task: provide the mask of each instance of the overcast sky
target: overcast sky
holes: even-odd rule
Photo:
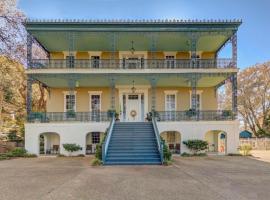
[[[71,19],[167,19],[233,19],[235,18],[244,20],[238,32],[238,67],[243,68],[252,65],[270,60],[270,0],[130,0],[43,0],[19,0],[19,8],[23,10],[29,18],[52,19],[60,19],[64,18]],[[229,51],[226,47],[220,56],[227,56]]]

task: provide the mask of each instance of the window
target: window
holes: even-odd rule
[[[176,141],[176,133],[174,131],[171,131],[167,132],[167,142],[170,143],[175,143]]]
[[[66,56],[66,64],[67,68],[74,68],[75,57],[72,55],[68,56]]]
[[[131,100],[138,100],[138,95],[128,95],[128,99]]]
[[[167,94],[166,97],[166,103],[165,108],[166,106],[166,111],[175,111],[176,109],[176,95],[174,94]]]
[[[65,112],[71,111],[75,111],[76,109],[75,110],[76,106],[76,98],[75,94],[65,94]]]
[[[91,63],[93,68],[99,68],[100,60],[100,56],[91,56]]]
[[[166,67],[169,68],[174,68],[175,66],[175,56],[167,56],[165,57],[166,63]]]
[[[101,99],[100,95],[93,95],[95,94],[91,95],[91,111],[94,112],[98,112],[100,111],[101,103]]]
[[[202,108],[202,104],[201,106],[202,99],[201,94],[202,96],[202,91],[197,91],[196,96],[196,106],[197,110],[201,110]],[[190,91],[190,108],[192,108],[195,103],[195,98],[192,98],[192,91]]]
[[[92,132],[92,144],[96,144],[100,143],[100,133],[98,132]]]

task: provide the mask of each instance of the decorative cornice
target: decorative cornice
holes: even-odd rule
[[[242,19],[223,19],[225,20],[219,19],[201,19],[203,20],[195,19],[27,19],[26,23],[75,23],[100,24],[214,24],[235,23],[242,23]]]

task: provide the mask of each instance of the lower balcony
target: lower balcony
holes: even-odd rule
[[[67,121],[76,122],[103,122],[110,121],[111,117],[110,118],[111,114],[107,112],[33,112],[28,115],[27,120],[30,123],[36,123],[34,122],[40,123],[59,122],[69,122]]]
[[[236,115],[230,110],[210,110],[198,111],[188,110],[186,111],[159,111],[155,112],[155,116],[158,122],[159,121],[229,121],[234,120],[236,119]]]
[[[35,123],[35,122],[39,123],[60,122],[107,122],[111,120],[111,112],[33,112],[28,115],[27,119],[29,123]],[[220,110],[202,111],[198,111],[189,110],[185,111],[156,111],[154,114],[158,122],[159,121],[231,121],[236,119],[235,114],[230,110]],[[147,116],[145,120],[149,119]]]

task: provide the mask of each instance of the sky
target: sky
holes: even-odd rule
[[[33,19],[242,19],[243,23],[240,27],[238,33],[238,67],[242,69],[257,63],[262,63],[270,60],[270,0],[19,0],[18,7],[25,12],[28,18]],[[230,50],[229,44],[221,53],[219,57],[228,57]]]

